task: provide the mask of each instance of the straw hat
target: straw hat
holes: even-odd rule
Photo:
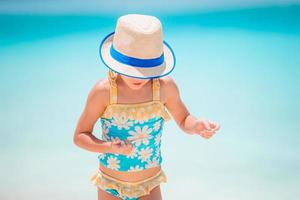
[[[117,73],[136,78],[146,79],[162,77],[167,75],[174,69],[176,61],[174,53],[169,44],[163,41],[162,25],[159,19],[153,16],[137,14],[127,14],[118,18],[115,31],[109,34],[102,40],[99,51],[101,59],[108,68]]]

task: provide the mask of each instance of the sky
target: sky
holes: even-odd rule
[[[36,0],[0,0],[0,12],[3,13],[69,13],[67,12],[76,13],[100,13],[105,14],[128,11],[135,12],[133,11],[145,12],[149,11],[166,12],[170,13],[174,12],[200,10],[217,10],[231,8],[251,7],[275,5],[282,5],[299,4],[300,0],[213,0],[215,1],[207,0],[173,0],[171,4],[170,1],[154,0],[149,1],[133,0],[88,0],[84,1],[80,0],[42,0],[44,1]]]

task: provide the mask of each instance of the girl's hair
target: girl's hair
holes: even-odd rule
[[[109,74],[111,78],[115,80],[116,79],[118,74],[110,69],[109,70]]]

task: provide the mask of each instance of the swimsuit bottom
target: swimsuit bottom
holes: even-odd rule
[[[167,182],[167,178],[163,170],[162,169],[156,174],[151,177],[141,181],[133,182],[122,181],[114,178],[106,174],[99,169],[97,169],[97,171],[90,179],[94,185],[109,193],[114,196],[121,198],[124,200],[137,200],[138,198],[139,197],[150,194],[150,191],[161,183],[163,182],[165,183]]]

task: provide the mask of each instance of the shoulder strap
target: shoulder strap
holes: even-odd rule
[[[110,84],[110,104],[114,104],[117,103],[117,89],[116,78],[117,76],[115,75],[118,75],[111,70],[109,70],[108,73],[108,77]]]
[[[152,81],[153,97],[153,100],[158,100],[159,102],[160,98],[160,83],[158,78],[153,78]]]

